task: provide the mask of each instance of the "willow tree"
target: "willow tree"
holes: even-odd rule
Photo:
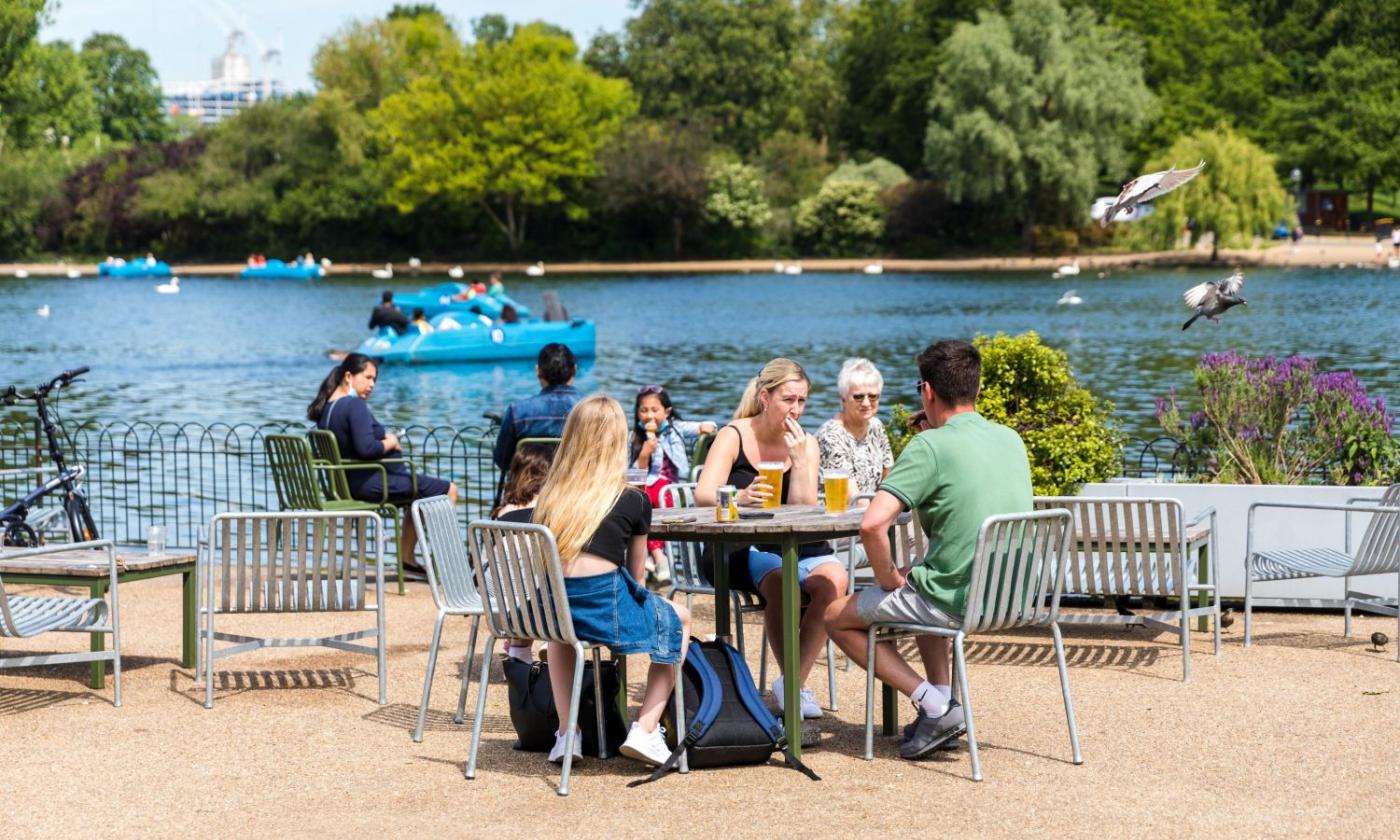
[[[1290,199],[1275,170],[1275,157],[1223,124],[1212,130],[1205,130],[1179,138],[1169,149],[1150,160],[1145,168],[1150,171],[1195,165],[1200,160],[1208,161],[1205,170],[1189,184],[1153,202],[1156,211],[1131,226],[1139,242],[1158,248],[1172,248],[1178,241],[1189,220],[1193,245],[1209,233],[1212,237],[1212,260],[1217,259],[1220,246],[1245,247],[1251,244],[1255,235],[1265,235],[1289,213]]]
[[[1011,0],[1006,13],[980,11],[977,24],[959,23],[941,48],[944,57],[930,100],[931,119],[925,136],[925,161],[953,201],[1002,204],[1019,221],[1025,246],[1030,248],[1034,223],[1047,222],[1085,222],[1101,172],[1117,173],[1123,154],[1123,134],[1145,121],[1155,104],[1143,78],[1141,45],[1135,38],[1100,22],[1091,10],[1079,6],[1068,11],[1056,0]]]
[[[606,79],[578,61],[573,41],[539,25],[518,26],[508,40],[477,41],[462,57],[443,66],[437,74],[420,77],[371,112],[371,120],[388,151],[385,164],[391,181],[386,198],[405,214],[427,204],[481,208],[504,234],[513,252],[524,243],[530,210],[542,207],[562,207],[571,218],[581,217],[586,212],[577,199],[584,181],[598,172],[598,151],[636,107],[627,81]]]

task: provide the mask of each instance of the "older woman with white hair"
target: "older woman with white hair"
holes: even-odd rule
[[[838,389],[842,406],[840,414],[822,424],[816,432],[822,470],[845,470],[850,476],[852,493],[868,494],[875,492],[893,464],[892,450],[884,427],[877,416],[884,379],[872,362],[864,358],[853,358],[845,361],[838,376]]]

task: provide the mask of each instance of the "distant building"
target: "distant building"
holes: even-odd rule
[[[263,78],[254,80],[250,60],[236,48],[242,33],[235,31],[230,34],[227,50],[212,62],[212,79],[188,82],[167,82],[162,85],[165,111],[172,116],[183,114],[197,119],[204,124],[216,123],[260,102],[281,98],[284,94],[280,80],[270,78],[265,70]]]

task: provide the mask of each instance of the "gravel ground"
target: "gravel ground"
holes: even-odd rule
[[[435,611],[424,585],[387,597],[389,704],[378,707],[373,659],[335,651],[270,649],[221,661],[215,709],[205,710],[191,671],[179,666],[179,582],[166,578],[123,586],[125,705],[113,709],[110,690],[87,690],[84,665],[0,671],[0,838],[221,836],[364,837],[368,831],[391,836],[702,836],[796,834],[955,833],[962,836],[1160,834],[1240,836],[1376,834],[1400,812],[1400,792],[1394,784],[1393,732],[1400,717],[1400,670],[1392,647],[1377,653],[1366,640],[1374,629],[1395,635],[1394,619],[1361,617],[1353,640],[1342,638],[1340,615],[1258,614],[1254,648],[1240,647],[1241,622],[1226,631],[1223,654],[1211,656],[1208,633],[1193,635],[1193,683],[1181,683],[1181,649],[1172,636],[1141,630],[1070,628],[1065,633],[1085,764],[1072,766],[1049,634],[1031,633],[987,638],[970,645],[970,669],[986,781],[972,783],[965,751],[918,764],[899,760],[893,739],[877,739],[875,762],[862,761],[864,672],[838,670],[839,710],[820,721],[821,741],[805,757],[824,780],[814,783],[775,760],[764,766],[703,770],[629,790],[641,767],[624,758],[580,762],[567,800],[555,796],[556,772],[540,755],[516,753],[498,667],[491,685],[478,779],[462,779],[471,728],[450,722],[456,678],[468,631],[464,620],[448,626],[424,743],[410,742]],[[370,626],[370,616],[298,616],[220,621],[235,632],[306,636]],[[76,638],[52,635],[5,646],[6,651],[73,649]],[[809,683],[824,700],[825,667],[820,661]],[[644,667],[633,667],[630,687],[635,708]],[[697,628],[713,620],[708,600],[699,600]],[[748,655],[756,663],[758,631],[754,625]]]

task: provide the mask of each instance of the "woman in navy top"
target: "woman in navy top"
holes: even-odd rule
[[[327,375],[306,414],[319,428],[334,433],[343,456],[356,460],[373,461],[402,455],[400,439],[375,420],[365,401],[373,391],[377,380],[377,366],[374,360],[362,353],[351,353]],[[458,494],[455,484],[446,480],[421,474],[417,476],[417,494],[414,493],[414,477],[402,462],[383,463],[385,475],[378,469],[350,469],[345,472],[352,497],[358,500],[376,502],[383,498],[385,476],[388,484],[388,499],[392,503],[403,507],[418,498],[447,495],[455,502]],[[405,570],[422,573],[422,568],[413,562],[417,536],[411,517],[403,516],[398,557]]]

